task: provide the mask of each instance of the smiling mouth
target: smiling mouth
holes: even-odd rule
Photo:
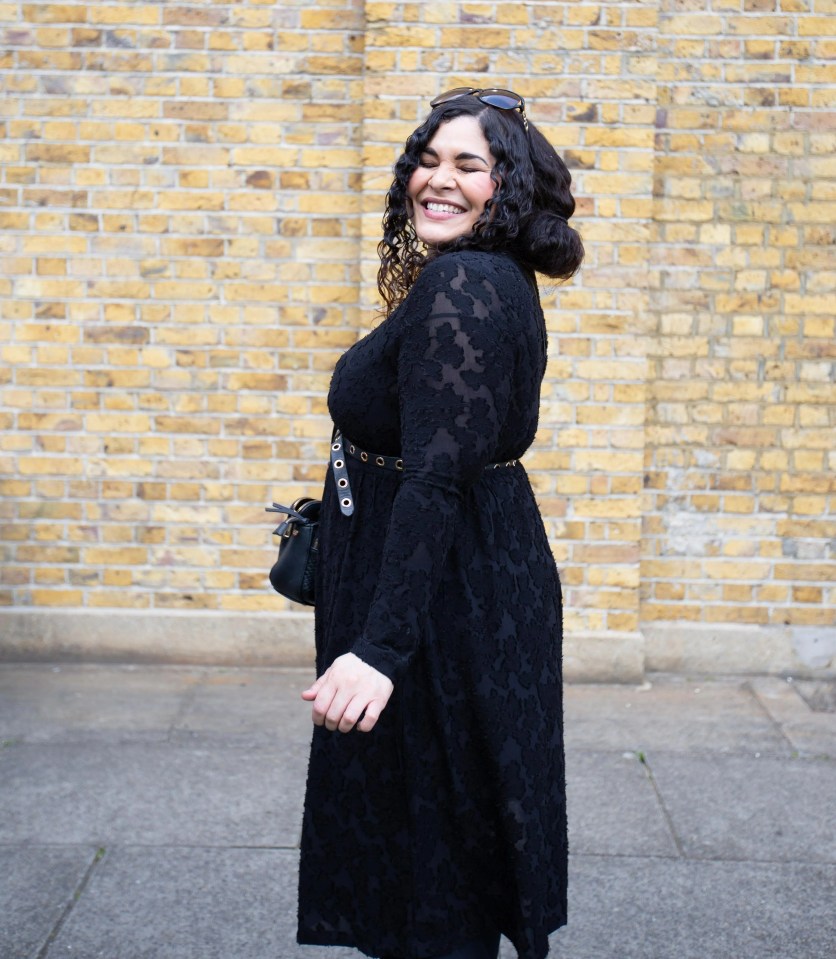
[[[426,201],[421,205],[428,211],[434,213],[457,215],[465,212],[462,208],[448,203],[441,203],[430,201]]]

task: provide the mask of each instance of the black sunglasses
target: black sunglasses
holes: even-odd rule
[[[528,122],[525,112],[525,103],[524,98],[510,90],[493,88],[482,89],[466,87],[453,89],[441,94],[431,101],[430,105],[434,108],[438,106],[464,96],[474,96],[482,102],[502,110],[518,110],[521,115],[526,132],[528,128]]]

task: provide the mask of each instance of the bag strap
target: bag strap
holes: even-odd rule
[[[282,536],[295,525],[307,525],[311,520],[293,507],[288,507],[274,502],[271,507],[266,507],[265,511],[270,512],[287,514],[287,518],[274,530],[274,534]]]
[[[354,503],[351,491],[346,463],[343,438],[339,430],[335,427],[332,439],[330,455],[330,460],[339,496],[339,503],[342,514],[350,517],[354,511]]]

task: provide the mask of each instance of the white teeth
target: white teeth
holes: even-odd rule
[[[432,202],[428,202],[425,207],[432,212],[450,213],[453,214],[458,214],[463,212],[460,208],[450,205]]]

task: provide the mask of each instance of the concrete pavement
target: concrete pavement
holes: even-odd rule
[[[346,959],[360,955],[351,949],[299,947],[294,942],[295,876],[309,728],[309,707],[298,698],[311,676],[307,669],[150,666],[0,664],[0,959]],[[657,675],[641,686],[568,686],[566,716],[571,858],[570,924],[553,936],[552,956],[563,959],[834,959],[836,936],[836,683],[774,678],[691,678]],[[503,959],[515,953],[503,942]]]

